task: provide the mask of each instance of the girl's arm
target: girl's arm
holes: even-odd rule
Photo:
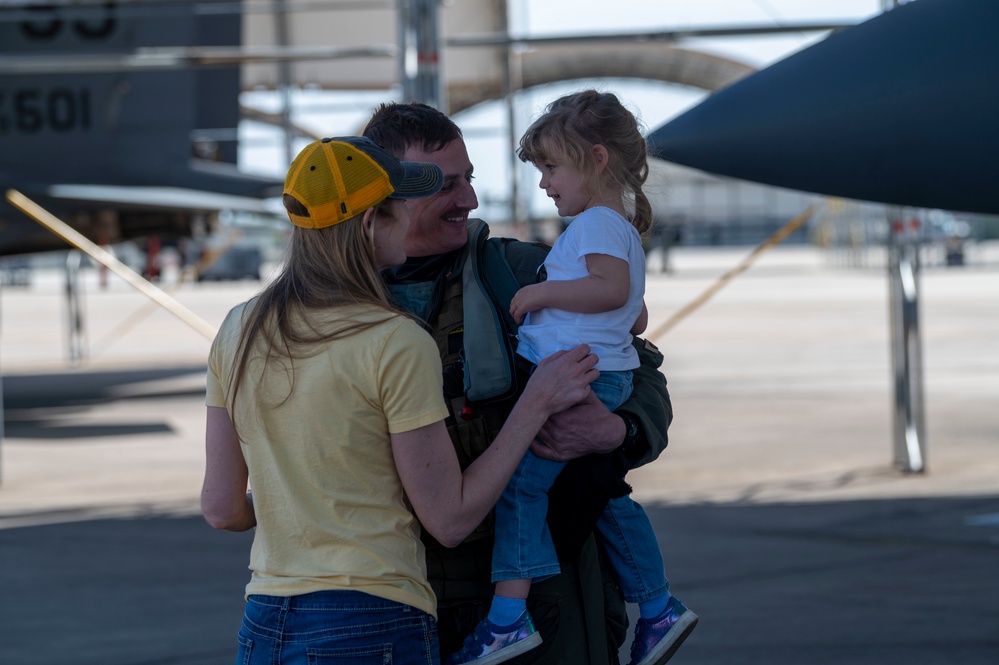
[[[642,310],[629,332],[633,335],[638,335],[642,333],[646,330],[648,323],[648,313],[647,304],[643,301],[643,305]]]
[[[495,504],[527,449],[548,417],[584,399],[589,394],[589,384],[599,373],[593,368],[597,360],[585,344],[570,351],[557,353],[539,364],[495,440],[477,459],[462,472],[454,448],[443,421],[403,433],[391,434],[391,441],[396,467],[411,505],[422,526],[442,544],[449,547],[456,546],[478,526]]]
[[[201,497],[202,512],[207,522],[214,528],[235,531],[245,531],[255,526],[256,522],[251,493],[247,491],[248,471],[233,424],[226,409],[219,407],[207,407],[206,448],[206,468]]]
[[[573,280],[547,281],[526,286],[519,290],[511,300],[510,313],[517,323],[521,323],[527,313],[546,307],[551,307],[573,312],[592,313],[611,311],[626,305],[630,289],[630,273],[627,261],[605,254],[587,254],[585,258],[588,276]]]

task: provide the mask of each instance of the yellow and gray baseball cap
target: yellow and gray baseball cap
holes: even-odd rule
[[[305,228],[323,228],[337,224],[353,217],[388,198],[407,199],[426,197],[437,193],[443,185],[443,173],[436,164],[419,162],[401,162],[382,147],[365,137],[335,137],[312,142],[302,150],[290,166],[284,185],[284,194],[292,196],[309,212],[307,216],[288,213],[293,224]]]

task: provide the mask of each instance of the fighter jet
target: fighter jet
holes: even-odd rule
[[[263,199],[280,195],[280,182],[238,171],[236,129],[239,120],[240,67],[238,62],[216,66],[178,67],[176,59],[198,49],[240,46],[242,18],[238,12],[205,13],[194,3],[105,3],[71,4],[4,4],[0,9],[0,256],[67,248],[64,241],[2,200],[8,189],[21,191],[95,242],[105,244],[149,236],[167,239],[193,235],[220,210],[271,212]]]

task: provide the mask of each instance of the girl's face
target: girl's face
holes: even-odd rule
[[[558,213],[562,217],[572,217],[593,206],[591,194],[587,191],[585,175],[575,166],[554,160],[547,160],[537,166],[541,174],[539,185],[555,203]]]
[[[392,199],[387,199],[379,208],[372,218],[372,229],[371,234],[374,250],[376,266],[380,270],[400,264],[406,261],[405,242],[410,220],[408,209],[402,200]]]

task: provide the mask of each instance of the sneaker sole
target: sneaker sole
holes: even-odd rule
[[[671,631],[676,630],[676,636],[672,639],[664,639],[643,659],[635,665],[663,665],[672,658],[683,642],[690,634],[697,624],[699,617],[688,609],[678,620]]]
[[[528,637],[491,654],[482,658],[471,661],[475,665],[492,665],[507,661],[541,645],[543,640],[540,633],[535,632]]]

